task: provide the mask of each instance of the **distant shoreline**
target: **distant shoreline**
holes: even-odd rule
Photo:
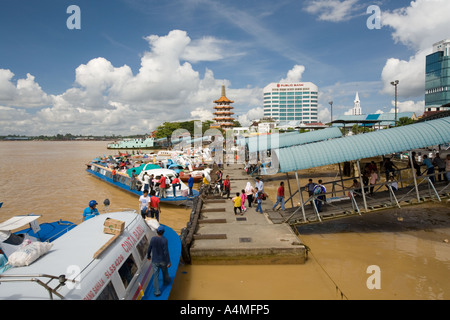
[[[28,139],[0,139],[0,142],[27,142],[38,141],[43,142],[41,141],[48,142],[72,142],[91,141],[113,141],[118,139],[38,139],[30,138]]]

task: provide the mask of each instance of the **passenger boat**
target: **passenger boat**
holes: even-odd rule
[[[116,141],[107,145],[108,150],[109,149],[140,149],[153,148],[154,146],[154,138],[148,137],[144,138],[126,139],[116,142]]]
[[[130,188],[131,184],[131,177],[127,174],[121,173],[117,173],[116,180],[113,180],[112,174],[112,170],[102,164],[93,162],[87,165],[87,172],[92,175],[112,185],[120,188],[123,190],[139,196],[142,195],[143,188],[142,184],[144,172],[150,175],[153,174],[154,178],[158,180],[162,173],[167,179],[168,184],[171,179],[175,178],[176,174],[174,170],[159,168],[157,166],[150,164],[145,165],[143,168],[139,167],[128,169],[128,171],[135,169],[138,176],[139,183],[136,190]],[[193,197],[189,196],[189,188],[180,180],[181,189],[176,188],[175,198],[174,196],[172,187],[166,190],[166,198],[160,198],[160,202],[178,205],[186,205],[188,201],[199,195],[198,190],[193,190]],[[145,166],[152,166],[151,169],[146,170]]]
[[[171,265],[168,271],[172,282],[164,287],[161,274],[160,286],[161,296],[155,297],[153,293],[152,270],[152,264],[147,258],[147,251],[152,237],[157,235],[153,224],[149,223],[133,210],[128,211],[105,213],[94,217],[83,222],[53,241],[50,250],[29,265],[11,268],[0,274],[0,300],[8,299],[19,300],[64,299],[85,300],[152,299],[159,300],[168,298],[180,259],[181,253],[181,242],[179,236],[170,228],[166,226],[164,235],[168,240]]]

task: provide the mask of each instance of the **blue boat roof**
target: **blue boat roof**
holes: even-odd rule
[[[134,167],[129,169],[127,169],[127,172],[128,176],[131,176],[132,171],[135,170],[135,174],[138,175],[143,171],[148,170],[154,169],[158,169],[162,168],[158,165],[150,163],[146,164],[142,164],[138,167]]]
[[[339,117],[333,121],[333,127],[342,127],[345,123],[350,124],[361,124],[364,126],[372,126],[378,124],[382,126],[393,125],[395,124],[395,113],[382,113],[380,114],[356,115],[344,115]],[[406,117],[415,119],[415,112],[398,112],[397,115],[397,120],[403,117]],[[374,123],[370,123],[371,120]]]
[[[383,130],[325,141],[275,150],[280,166],[280,172],[289,172],[332,164],[361,159],[393,153],[412,150],[450,142],[450,117],[445,117],[440,119],[428,121],[390,129]]]
[[[366,120],[378,120],[378,119],[380,116],[380,114],[369,114],[366,118]]]

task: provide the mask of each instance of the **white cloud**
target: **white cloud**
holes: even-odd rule
[[[318,109],[318,121],[323,123],[327,123],[331,121],[331,112],[329,108],[327,107],[322,106],[324,105],[319,104]],[[333,118],[335,119],[334,116]]]
[[[13,101],[14,99],[16,88],[14,84],[11,81],[14,75],[10,70],[0,69],[0,103],[9,103]]]
[[[409,100],[407,101],[397,101],[397,112],[413,112],[418,116],[422,115],[424,111],[425,104],[425,100],[414,102],[416,101]],[[394,113],[395,113],[395,101],[391,101],[393,102],[391,103],[393,107],[389,112]]]
[[[235,52],[230,42],[226,40],[221,40],[210,36],[208,37],[203,37],[203,38],[191,41],[189,45],[185,49],[182,55],[181,54],[181,59],[194,63],[202,61],[216,61],[225,59],[230,57],[239,56],[245,55],[245,52]]]
[[[16,106],[24,108],[32,108],[46,106],[50,101],[49,97],[35,81],[35,77],[28,73],[26,79],[18,79],[16,85],[12,82],[14,75],[10,70],[0,69],[0,103],[7,106]]]
[[[432,52],[432,44],[449,37],[450,21],[448,14],[450,11],[450,1],[440,0],[417,0],[411,2],[409,6],[391,11],[382,12],[381,21],[383,26],[393,28],[392,36],[396,43],[404,44],[414,50],[416,53],[407,60],[392,58],[388,59],[382,71],[383,88],[381,93],[386,94],[393,95],[395,89],[389,83],[395,80],[399,80],[398,91],[399,98],[407,99],[423,97],[425,93],[425,68],[426,56]]]
[[[383,88],[381,92],[388,95],[393,95],[395,90],[391,83],[392,81],[399,80],[398,89],[398,98],[412,98],[422,96],[425,94],[425,67],[426,55],[430,54],[432,50],[430,49],[425,49],[418,52],[407,61],[394,58],[388,59],[382,71],[381,78],[382,78]]]
[[[251,109],[246,113],[238,117],[237,119],[243,127],[250,126],[254,120],[260,119],[263,118],[264,114],[264,109],[261,107],[257,107],[252,109]]]
[[[418,50],[422,50],[428,48],[435,42],[448,38],[450,27],[450,19],[447,18],[450,11],[450,1],[446,0],[416,0],[411,2],[409,6],[392,11],[382,12],[381,21],[382,25],[390,27],[394,29],[392,36],[395,41],[402,43]]]
[[[212,112],[211,110],[199,107],[189,113],[190,114],[192,119],[195,120],[199,120],[203,122],[210,120],[214,117]]]
[[[59,95],[46,95],[32,76],[28,74],[26,79],[18,79],[17,84],[13,82],[14,74],[9,70],[0,70],[0,114],[8,113],[9,117],[0,117],[0,134],[8,134],[18,132],[28,132],[33,135],[62,133],[85,134],[141,134],[154,129],[163,122],[202,117],[205,121],[211,117],[215,100],[220,97],[222,83],[227,85],[227,96],[236,101],[236,113],[245,113],[247,109],[262,105],[262,89],[249,87],[245,88],[232,89],[230,81],[215,79],[213,71],[206,69],[203,77],[186,60],[201,48],[208,50],[221,44],[210,38],[192,41],[185,31],[174,30],[163,36],[151,35],[144,38],[149,43],[149,50],[142,55],[140,69],[135,75],[127,65],[116,67],[109,61],[102,57],[95,58],[76,68],[74,86]],[[217,51],[212,50],[197,59],[219,59]],[[42,108],[33,114],[20,109],[29,107]],[[12,116],[15,125],[11,126],[8,121]]]
[[[285,79],[280,80],[280,83],[290,83],[301,82],[302,76],[305,70],[305,67],[302,65],[295,65],[292,69],[288,71],[287,76]]]
[[[356,6],[359,0],[342,0],[344,1],[336,0],[313,0],[309,1],[305,8],[305,11],[311,14],[318,15],[318,19],[323,21],[336,22],[346,21],[351,19],[354,15],[355,11],[359,10],[360,6]]]

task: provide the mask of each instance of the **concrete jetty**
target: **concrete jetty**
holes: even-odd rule
[[[307,249],[300,241],[288,224],[273,224],[265,211],[271,211],[273,204],[270,198],[262,202],[263,214],[256,212],[256,205],[252,205],[243,215],[234,215],[232,200],[219,197],[202,196],[198,216],[194,217],[195,222],[191,226],[191,238],[188,242],[191,264],[303,264],[307,258]],[[231,199],[238,192],[245,188],[247,182],[255,183],[254,179],[245,173],[242,165],[230,164],[229,166],[225,165],[223,169],[223,178],[229,175],[231,182]],[[216,178],[213,174],[212,179]]]

